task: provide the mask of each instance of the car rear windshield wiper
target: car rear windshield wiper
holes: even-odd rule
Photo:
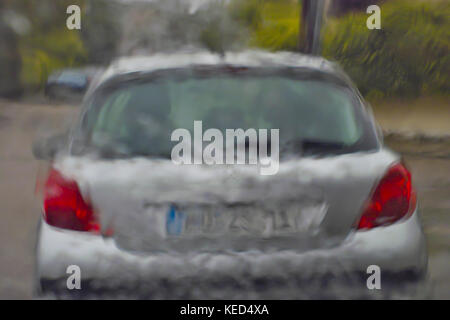
[[[346,144],[340,142],[319,140],[299,138],[289,140],[281,144],[280,149],[280,155],[284,154],[307,155],[327,155],[340,154],[348,152],[350,146]]]

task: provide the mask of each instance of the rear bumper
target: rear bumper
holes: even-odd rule
[[[224,254],[203,253],[180,255],[159,254],[151,255],[136,255],[123,251],[116,246],[113,239],[105,239],[99,236],[57,229],[42,222],[36,250],[37,294],[54,294],[60,297],[85,297],[89,296],[147,298],[223,298],[234,299],[257,298],[291,299],[302,298],[349,298],[382,297],[401,297],[404,291],[411,293],[411,284],[417,291],[417,285],[426,273],[427,265],[426,243],[417,211],[409,219],[391,226],[377,228],[373,230],[353,233],[338,247],[305,252],[285,251],[267,254],[255,252]],[[67,290],[66,281],[70,275],[66,271],[69,265],[78,265],[81,271],[81,290]],[[381,271],[381,290],[368,290],[366,283],[368,277],[367,268],[371,265],[378,265]]]

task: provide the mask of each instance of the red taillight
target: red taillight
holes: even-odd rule
[[[416,195],[411,182],[411,174],[402,164],[398,163],[391,167],[380,181],[368,202],[367,202],[358,224],[358,229],[369,229],[380,226],[391,224],[405,217],[409,217],[415,209],[416,205]]]
[[[76,182],[65,177],[55,169],[51,169],[45,185],[44,194],[44,217],[47,223],[56,227],[80,231],[89,231],[98,232],[100,228],[92,208],[83,198]]]

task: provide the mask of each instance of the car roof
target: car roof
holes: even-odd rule
[[[205,51],[195,51],[172,53],[159,53],[148,56],[139,56],[123,57],[115,60],[103,74],[100,78],[97,84],[101,84],[111,78],[122,75],[139,72],[145,73],[165,69],[171,69],[187,67],[191,65],[204,65],[208,66],[223,65],[254,67],[286,67],[307,68],[319,71],[346,76],[336,64],[321,57],[288,52],[270,52],[258,50],[247,50],[238,52],[227,52],[222,54]]]

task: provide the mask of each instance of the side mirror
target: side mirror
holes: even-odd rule
[[[48,138],[36,140],[32,145],[32,151],[35,158],[39,160],[52,160],[59,151],[63,149],[66,145],[67,140],[68,136],[68,132],[63,134],[60,134],[52,136]]]

